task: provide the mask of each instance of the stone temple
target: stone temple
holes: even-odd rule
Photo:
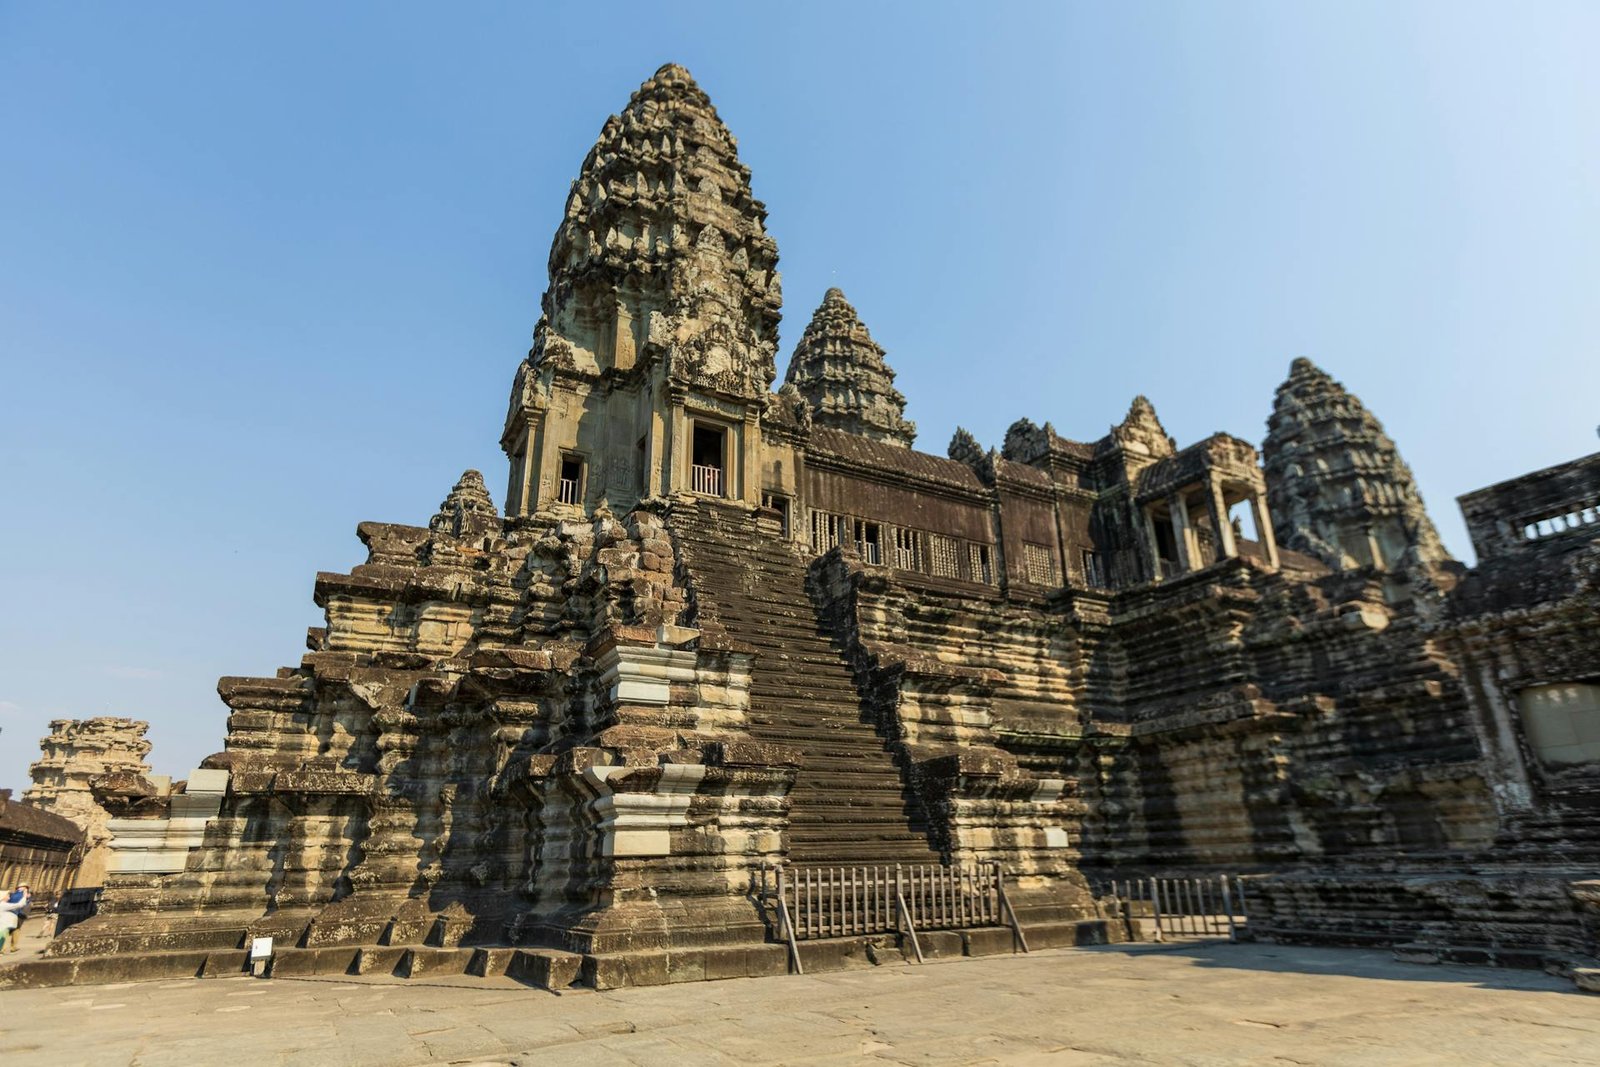
[[[510,466],[502,514],[478,472],[466,471],[425,525],[360,524],[366,563],[316,578],[315,601],[326,613],[299,662],[270,677],[221,679],[227,740],[184,784],[111,783],[122,803],[101,911],[0,981],[17,984],[240,971],[250,938],[271,936],[279,973],[455,966],[609,985],[784,972],[791,960],[766,887],[780,865],[790,872],[1002,868],[1009,910],[1035,946],[1138,936],[1104,907],[1110,881],[1152,871],[1251,875],[1249,933],[1262,938],[1402,945],[1412,954],[1565,967],[1593,965],[1600,910],[1600,453],[1462,498],[1480,564],[1469,570],[1445,552],[1397,446],[1358,398],[1307,359],[1295,359],[1273,402],[1263,449],[1223,432],[1179,448],[1142,396],[1096,440],[1073,440],[1024,418],[992,449],[958,429],[944,456],[920,450],[884,350],[838,288],[823,294],[777,388],[778,253],[732,136],[688,71],[668,64],[641,85],[582,161],[549,255],[549,282],[529,353],[515,368],[501,442]],[[834,960],[893,949],[893,937],[838,947]],[[983,951],[979,926],[952,951]],[[813,941],[807,966],[830,961]]]

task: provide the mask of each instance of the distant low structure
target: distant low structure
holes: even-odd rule
[[[309,631],[305,656],[269,677],[225,677],[226,747],[186,781],[111,826],[119,851],[100,914],[67,932],[44,959],[0,974],[10,984],[238,972],[251,937],[274,938],[273,973],[511,969],[546,985],[614,986],[816,969],[898,953],[1004,951],[1138,935],[1108,899],[1112,881],[1171,872],[1249,875],[1249,933],[1275,939],[1396,944],[1418,958],[1475,958],[1580,970],[1596,956],[1599,915],[1600,455],[1462,498],[1482,562],[1471,570],[1447,556],[1400,452],[1357,398],[1309,360],[1296,359],[1276,395],[1263,448],[1222,432],[1180,448],[1144,396],[1093,441],[1020,419],[994,449],[958,429],[944,456],[921,452],[885,354],[839,289],[823,295],[777,393],[778,254],[732,137],[687,71],[669,64],[644,83],[583,160],[552,246],[542,318],[515,373],[501,441],[510,465],[504,516],[477,471],[466,471],[426,525],[360,524],[367,562],[315,580],[327,625]],[[121,863],[123,840],[149,842],[140,862]]]
[[[74,822],[26,803],[12,800],[10,789],[0,790],[0,890],[8,892],[20,884],[28,884],[41,909],[73,885],[83,853],[84,833]]]

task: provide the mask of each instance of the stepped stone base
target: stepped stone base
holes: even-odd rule
[[[791,968],[786,944],[756,944],[649,951],[582,954],[543,948],[492,947],[380,946],[289,947],[275,950],[268,977],[297,977],[317,975],[391,975],[407,979],[435,975],[506,976],[540,988],[556,990],[577,986],[600,989],[787,974]],[[33,960],[0,969],[0,990],[194,978],[235,977],[249,972],[248,951],[242,950],[176,951]],[[800,962],[807,973],[913,962],[915,958],[909,939],[893,934],[799,942]],[[925,959],[1008,954],[1021,950],[1010,927],[981,927],[972,929],[921,931],[917,940]],[[1138,923],[1130,930],[1114,921],[1087,920],[1042,924],[1025,930],[1029,949],[1056,948],[1143,940]]]
[[[1444,963],[1538,969],[1575,977],[1598,963],[1592,951],[1596,884],[1585,871],[1518,868],[1444,871],[1304,871],[1249,880],[1251,912],[1245,933],[1252,938],[1287,943],[1327,945],[1391,946],[1398,961],[1422,964]]]

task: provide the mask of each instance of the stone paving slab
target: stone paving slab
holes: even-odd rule
[[[1570,982],[1534,972],[1396,963],[1387,952],[1199,942],[1187,945],[1116,945],[809,975],[555,995],[502,979],[461,976],[188,980],[62,989],[14,990],[0,994],[0,1065],[40,1065],[350,1067],[450,1064],[489,1067],[575,1062],[634,1064],[1044,1064],[1091,1067],[1110,1064],[1253,1065],[1600,1065],[1600,997],[1577,992]]]

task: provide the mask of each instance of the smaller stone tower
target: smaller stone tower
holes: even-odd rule
[[[474,469],[467,469],[441,504],[440,511],[429,521],[429,529],[434,532],[442,532],[458,538],[480,537],[498,527],[500,519],[480,472]]]
[[[1353,394],[1307,358],[1293,360],[1287,380],[1278,388],[1263,450],[1270,505],[1280,544],[1316,556],[1337,569],[1365,567],[1394,572],[1415,564],[1435,564],[1450,560],[1428,515],[1413,476],[1380,423]]]
[[[151,779],[153,769],[144,761],[152,746],[145,736],[149,723],[121,717],[97,717],[81,720],[53,719],[50,735],[41,740],[41,758],[30,766],[31,785],[24,795],[24,801],[73,821],[85,831],[85,856],[78,875],[78,885],[98,885],[103,882],[111,837],[106,825],[111,816],[95,796],[92,786],[109,775],[130,773],[136,779]]]
[[[830,288],[814,314],[792,356],[786,378],[808,402],[816,424],[909,448],[915,439],[915,424],[904,418],[905,398],[893,385],[895,374],[885,361],[884,351],[873,339],[854,308],[838,288]]]

